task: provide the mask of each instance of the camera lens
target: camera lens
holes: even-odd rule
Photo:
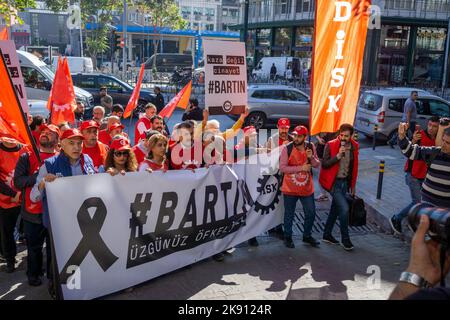
[[[416,231],[420,222],[420,217],[423,215],[428,215],[430,222],[429,231],[428,233],[431,238],[436,241],[445,244],[449,247],[450,241],[450,209],[446,208],[442,208],[434,207],[430,205],[425,203],[421,203],[416,205],[410,209],[408,216],[408,220],[409,224],[414,232]]]

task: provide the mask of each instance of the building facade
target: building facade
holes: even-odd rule
[[[416,85],[426,87],[440,87],[443,78],[446,40],[450,14],[450,0],[372,0],[372,4],[379,7],[381,14],[380,19],[382,27],[368,30],[364,60],[363,85]],[[250,0],[249,9],[249,27],[246,41],[247,45],[247,55],[254,57],[255,65],[263,56],[292,56],[299,57],[309,68],[311,64],[314,29],[315,0]],[[236,29],[243,30],[243,18]],[[243,17],[243,6],[241,6],[241,17]]]

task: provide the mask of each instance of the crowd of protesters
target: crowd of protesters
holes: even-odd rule
[[[311,235],[316,215],[316,202],[331,199],[331,206],[321,241],[334,245],[341,245],[347,252],[354,248],[349,235],[349,205],[347,199],[347,193],[354,195],[358,173],[359,146],[354,137],[354,127],[349,124],[341,125],[338,132],[318,135],[313,144],[307,127],[301,125],[293,127],[287,118],[279,118],[277,133],[265,141],[258,141],[256,128],[244,125],[249,110],[244,112],[232,127],[224,132],[220,132],[220,123],[216,120],[210,120],[208,111],[200,108],[197,99],[191,99],[181,122],[175,125],[170,132],[163,118],[157,115],[158,108],[150,102],[144,108],[145,112],[135,125],[133,143],[128,137],[121,122],[124,107],[113,102],[102,87],[101,106],[94,107],[91,119],[84,119],[84,104],[78,102],[74,123],[46,124],[42,117],[36,115],[29,123],[32,134],[40,151],[41,165],[35,154],[11,137],[0,136],[0,211],[0,256],[6,263],[6,272],[10,273],[15,271],[16,243],[14,232],[20,215],[28,251],[27,268],[28,283],[32,286],[42,285],[43,267],[43,247],[46,242],[47,274],[51,288],[50,247],[48,232],[49,225],[45,186],[59,177],[105,173],[112,175],[124,175],[130,172],[147,172],[177,170],[195,170],[213,165],[223,165],[247,159],[253,154],[279,152],[279,169],[283,176],[281,187],[285,210],[283,224],[269,231],[283,240],[286,248],[296,248],[292,236],[292,228],[297,202],[301,203],[305,214],[303,242],[317,248],[321,243]],[[401,124],[399,128],[399,145],[408,160],[405,167],[407,183],[411,190],[412,204],[394,216],[391,221],[395,230],[401,233],[401,221],[416,202],[425,201],[437,206],[450,207],[450,128],[439,125],[439,118],[434,117],[429,120],[428,129],[413,131],[412,142],[407,138],[408,124]],[[319,171],[320,194],[316,198],[313,177],[313,169]],[[227,142],[236,138],[241,131],[244,135],[232,149]],[[340,241],[333,236],[333,229],[339,218]],[[213,258],[218,261],[224,260],[224,253],[218,253]],[[257,237],[248,240],[251,246],[258,246]],[[436,147],[437,136],[442,146]]]

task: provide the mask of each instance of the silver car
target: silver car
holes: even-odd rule
[[[48,109],[47,108],[47,101],[30,99],[31,100],[28,100],[29,111],[30,115],[34,116],[39,115],[43,117],[44,119],[48,119],[48,118],[50,114]]]
[[[447,101],[426,91],[412,88],[386,88],[378,90],[370,90],[363,92],[359,100],[355,123],[356,130],[371,138],[374,134],[374,126],[378,125],[377,138],[386,139],[391,139],[394,133],[398,131],[398,126],[401,121],[405,102],[410,96],[412,91],[418,91],[418,98],[416,102],[417,108],[417,122],[422,128],[426,129],[428,120],[431,116],[448,117],[450,114],[450,103]]]
[[[267,84],[263,85],[259,84],[257,85],[250,85],[248,88],[248,99],[249,115],[246,119],[246,125],[252,125],[257,129],[263,128],[275,124],[281,118],[285,117],[290,119],[292,125],[296,125],[301,124],[308,125],[310,113],[310,97],[305,93],[293,87],[282,85]]]

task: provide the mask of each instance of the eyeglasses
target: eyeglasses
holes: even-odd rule
[[[116,157],[125,156],[129,156],[129,152],[127,151],[115,151],[114,154]]]

